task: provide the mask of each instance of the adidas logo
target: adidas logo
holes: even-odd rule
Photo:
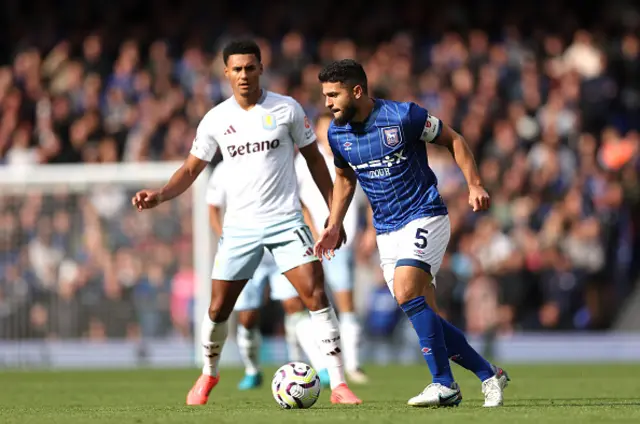
[[[341,351],[340,347],[336,347],[335,349],[327,353],[328,356],[333,356],[337,355],[341,353]]]
[[[307,247],[306,253],[305,251],[304,257],[311,256],[313,255],[313,248],[309,247],[308,249]]]
[[[236,133],[236,131],[232,125],[230,125],[223,135],[227,135],[231,134]]]

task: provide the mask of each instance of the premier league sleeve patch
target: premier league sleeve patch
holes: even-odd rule
[[[388,127],[381,128],[382,132],[383,143],[388,147],[392,148],[396,146],[402,142],[402,134],[399,126],[392,126]]]

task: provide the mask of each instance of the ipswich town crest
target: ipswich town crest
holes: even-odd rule
[[[397,146],[401,141],[401,132],[399,126],[395,126],[382,129],[383,133],[383,140],[384,144],[391,148]]]

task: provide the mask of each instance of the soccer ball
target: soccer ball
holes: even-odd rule
[[[315,404],[320,394],[321,385],[319,377],[314,369],[310,366],[304,363],[298,362],[291,362],[280,367],[274,375],[272,382],[272,390],[273,396],[279,406],[285,409],[304,409],[309,408]]]

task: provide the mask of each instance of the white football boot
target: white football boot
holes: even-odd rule
[[[494,365],[491,365],[495,372],[494,376],[482,382],[482,391],[485,397],[484,407],[497,407],[503,405],[503,391],[508,385],[510,379],[506,371]]]
[[[453,382],[450,388],[438,383],[433,383],[429,385],[418,395],[412,398],[408,401],[408,405],[418,407],[431,407],[452,406],[456,406],[461,402],[462,397],[458,383]]]

